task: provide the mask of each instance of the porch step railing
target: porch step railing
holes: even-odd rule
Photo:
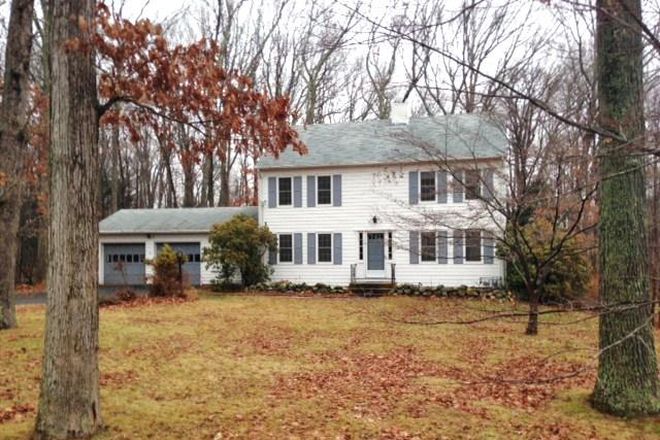
[[[357,274],[357,264],[354,263],[350,265],[350,281],[352,285],[358,281]],[[392,285],[396,284],[396,263],[390,263],[390,275],[389,280]]]

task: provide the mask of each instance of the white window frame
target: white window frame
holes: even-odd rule
[[[418,184],[419,192],[418,197],[419,203],[435,203],[437,200],[437,192],[438,188],[437,175],[435,171],[426,170],[418,172]],[[422,173],[433,173],[434,185],[433,198],[429,200],[422,200]]]
[[[318,264],[333,264],[334,260],[334,234],[330,232],[321,232],[316,234],[316,260]],[[330,261],[320,261],[320,235],[330,235]]]
[[[318,175],[314,177],[316,178],[316,193],[316,195],[315,193],[316,201],[316,205],[319,206],[332,206],[334,201],[333,192],[333,176],[331,175]],[[330,182],[330,202],[328,203],[320,203],[319,194],[319,177],[328,177]]]
[[[463,247],[463,257],[464,263],[469,264],[483,264],[484,260],[483,243],[483,232],[479,229],[465,229],[463,235],[464,244]],[[468,241],[467,232],[469,231],[478,231],[479,233],[480,260],[468,260],[467,255]]]
[[[438,255],[438,247],[437,242],[438,236],[437,231],[430,231],[427,230],[419,232],[419,263],[424,264],[436,263]],[[433,259],[429,260],[424,260],[423,243],[423,234],[433,234],[434,251],[434,255]]]
[[[277,260],[278,264],[293,264],[295,258],[294,254],[295,250],[294,239],[294,234],[292,233],[280,233],[278,234],[277,235],[278,241],[277,256]],[[281,261],[280,258],[280,237],[284,235],[286,235],[291,237],[291,261]]]
[[[290,177],[285,176],[281,177],[277,177],[277,206],[280,207],[293,207],[294,203],[294,186],[293,177]],[[289,179],[291,183],[290,189],[291,197],[291,202],[290,204],[282,205],[280,202],[280,180],[282,179]]]

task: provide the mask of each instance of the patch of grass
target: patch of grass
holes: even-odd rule
[[[660,437],[660,419],[628,421],[605,416],[591,409],[587,400],[594,378],[595,319],[567,324],[587,315],[543,318],[537,338],[523,335],[525,319],[489,321],[473,325],[414,325],[401,321],[470,319],[495,310],[511,309],[510,305],[444,299],[390,298],[371,300],[356,298],[297,298],[232,295],[202,297],[199,301],[176,304],[150,304],[138,307],[117,307],[101,310],[101,352],[102,411],[107,428],[98,439],[148,439],[213,438],[219,433],[226,438],[372,438],[395,439],[424,438],[535,439],[651,439]],[[38,396],[44,320],[44,307],[19,307],[20,328],[0,333],[0,439],[27,439],[32,428]],[[567,375],[566,380],[540,384],[525,379],[556,376]]]

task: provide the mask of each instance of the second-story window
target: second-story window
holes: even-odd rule
[[[465,179],[464,183],[465,189],[465,196],[466,200],[470,200],[479,199],[481,195],[480,186],[480,174],[479,170],[465,170]]]
[[[431,171],[432,172],[420,172],[420,201],[434,201],[436,196],[435,179],[435,172]]]
[[[281,206],[288,206],[292,205],[292,179],[289,177],[280,177],[278,180],[278,204]]]
[[[332,202],[331,179],[331,176],[317,176],[317,200],[319,205],[330,205]]]

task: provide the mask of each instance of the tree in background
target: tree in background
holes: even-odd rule
[[[235,279],[237,273],[240,277],[240,281],[243,286],[251,286],[268,280],[270,276],[270,267],[264,263],[264,256],[267,251],[273,251],[277,245],[277,237],[265,226],[259,226],[254,218],[242,214],[236,216],[226,223],[215,225],[209,238],[210,246],[204,249],[204,259],[208,266],[218,270],[221,282],[231,284]]]
[[[17,325],[15,312],[14,297],[16,265],[20,212],[26,169],[28,135],[30,88],[29,70],[32,45],[32,25],[34,0],[12,0],[5,59],[4,79],[2,85],[2,101],[0,105],[0,329],[11,328]]]

